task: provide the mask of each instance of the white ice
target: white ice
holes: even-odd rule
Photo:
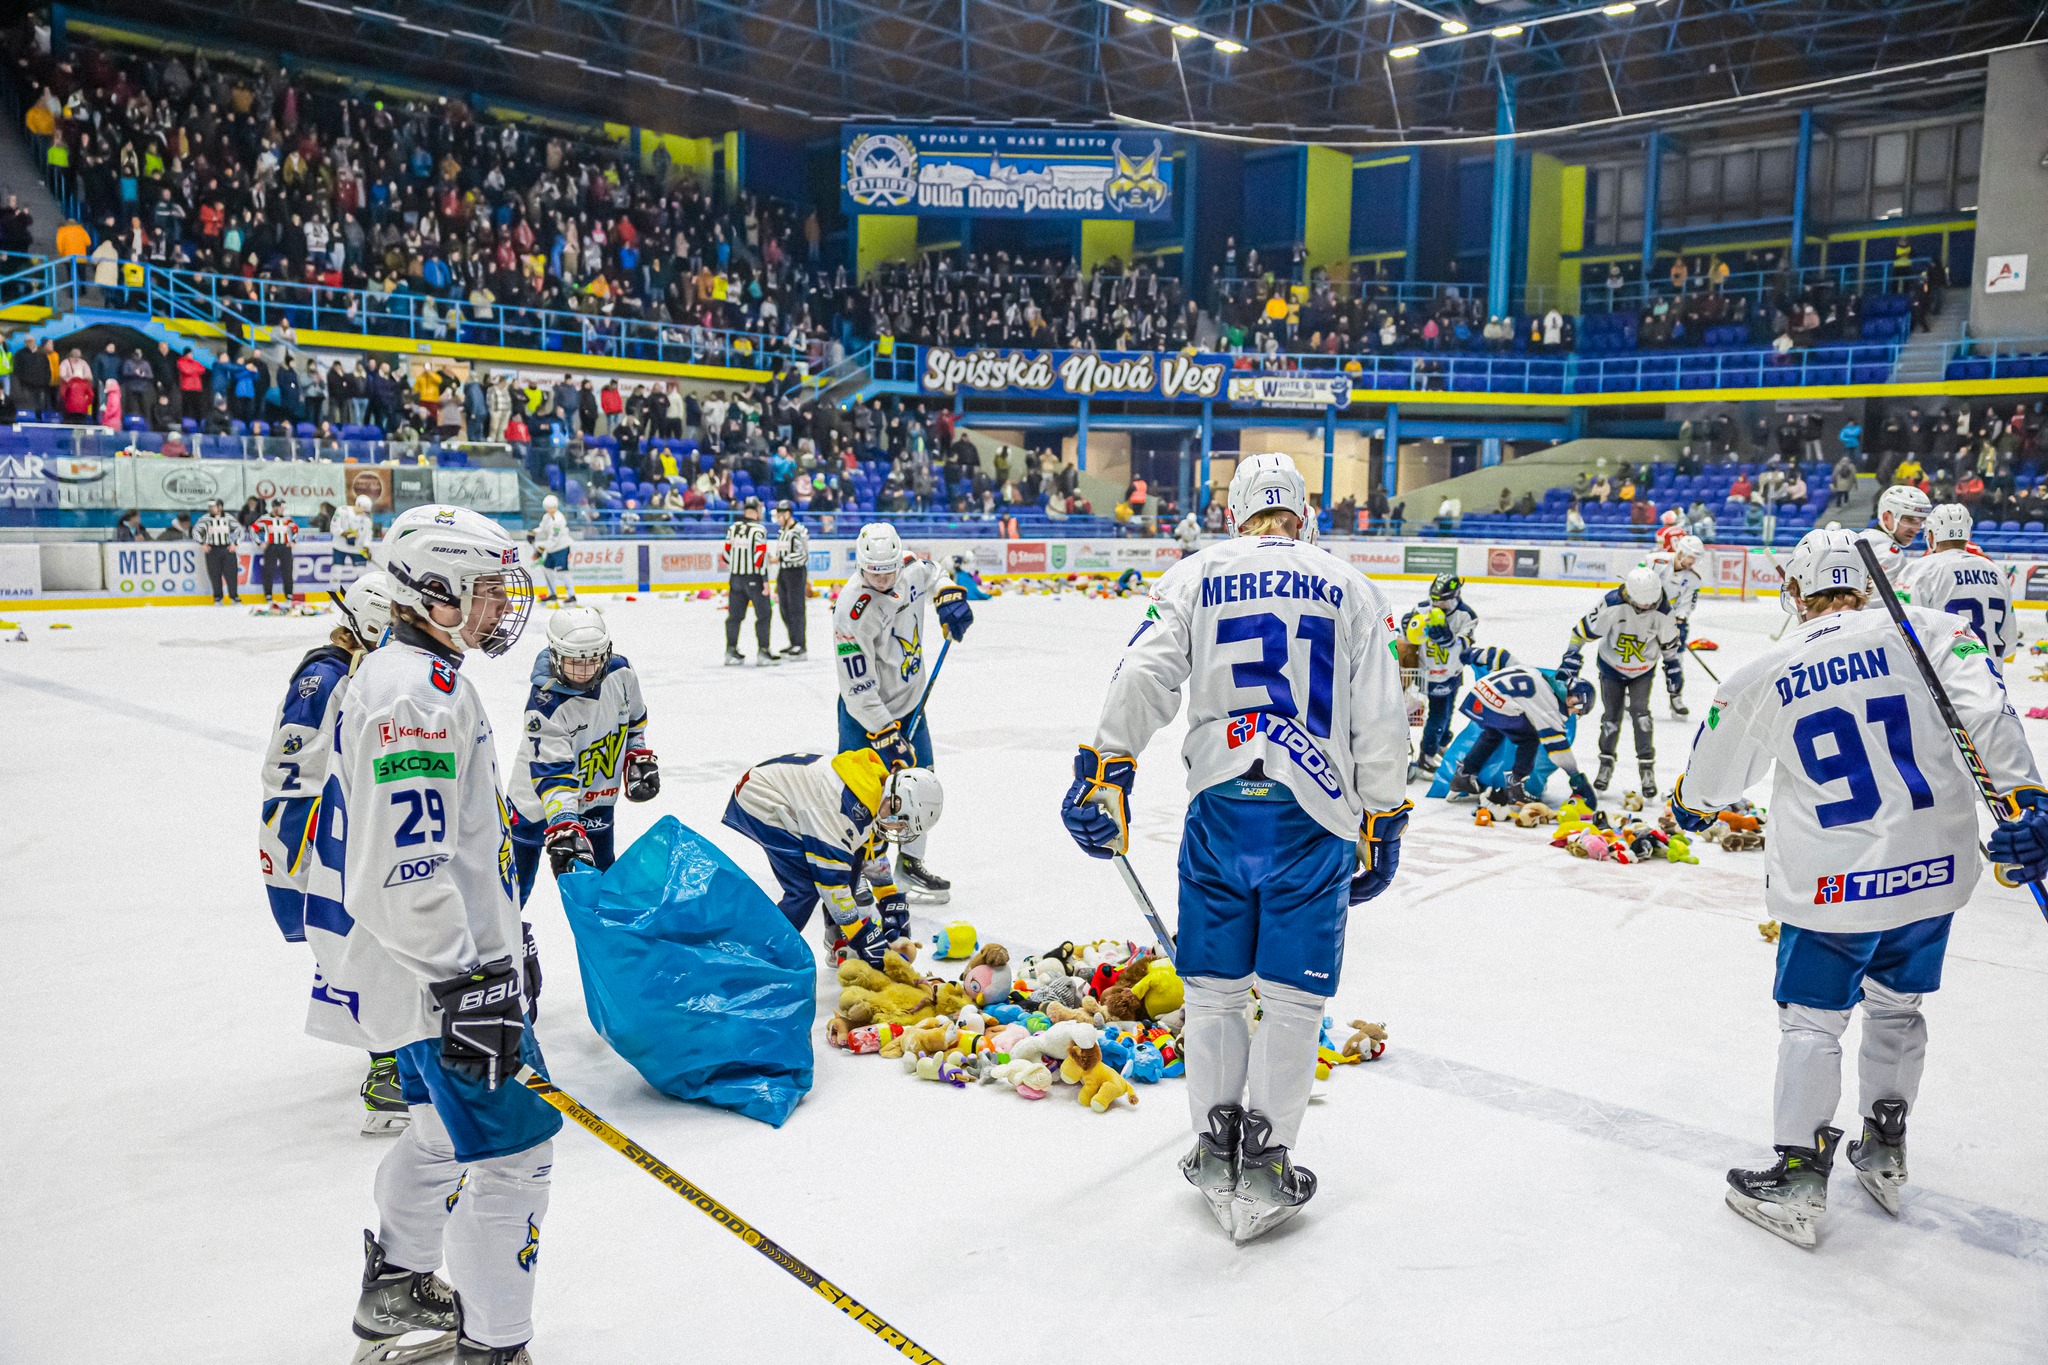
[[[571,940],[547,875],[530,909],[548,968],[540,1037],[560,1084],[953,1365],[1062,1359],[1420,1361],[2041,1360],[2048,1351],[2048,927],[2026,899],[1987,881],[1955,928],[1913,1138],[1906,1216],[1891,1222],[1840,1172],[1818,1252],[1799,1252],[1722,1207],[1723,1169],[1766,1161],[1775,1041],[1771,950],[1757,934],[1762,857],[1703,849],[1701,865],[1621,867],[1571,860],[1534,831],[1473,828],[1468,810],[1422,801],[1393,890],[1352,917],[1346,971],[1330,1014],[1388,1024],[1389,1057],[1331,1078],[1298,1149],[1322,1191],[1294,1226],[1247,1250],[1228,1245],[1174,1167],[1190,1136],[1179,1084],[1142,1088],[1142,1105],[1096,1116],[1060,1089],[1045,1102],[916,1082],[889,1062],[819,1049],[816,1088],[782,1131],[656,1095],[597,1038],[583,1015]],[[357,1136],[362,1057],[302,1035],[309,958],[277,935],[258,888],[252,837],[263,732],[292,664],[332,624],[195,608],[132,610],[20,614],[30,641],[0,645],[0,1034],[6,1046],[0,1361],[341,1362],[382,1140]],[[958,885],[952,913],[1022,951],[1145,929],[1113,870],[1075,851],[1056,817],[1075,741],[1086,738],[1136,603],[1007,597],[981,605],[930,706],[948,807],[930,861]],[[539,1273],[537,1362],[884,1361],[889,1350],[624,1160],[572,1126],[562,1133]],[[720,668],[721,622],[710,603],[609,598],[609,620],[645,685],[666,783],[656,803],[624,809],[626,838],[667,812],[712,836],[767,885],[765,859],[717,824],[731,781],[752,760],[833,742],[830,659],[760,671]],[[1596,589],[1477,586],[1483,639],[1551,663]],[[1168,907],[1182,806],[1174,731],[1141,760],[1134,862]],[[1755,654],[1779,620],[1775,604],[1708,600],[1695,623],[1723,673]],[[508,658],[471,663],[509,752],[538,630]],[[1691,723],[1658,721],[1665,782],[1682,765]],[[2019,708],[2048,702],[2048,685],[2020,680]],[[1696,674],[1688,693],[1697,721],[1713,686]],[[1838,1123],[1856,1129],[1853,1065]]]

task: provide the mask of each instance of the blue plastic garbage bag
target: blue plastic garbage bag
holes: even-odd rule
[[[1440,798],[1447,796],[1450,781],[1465,753],[1471,748],[1481,727],[1477,722],[1468,721],[1447,747],[1427,795]],[[1505,782],[1514,761],[1515,745],[1508,741],[1498,748],[1478,775],[1482,788],[1489,791]],[[1538,746],[1532,773],[1523,783],[1530,800],[1547,801],[1545,789],[1552,774],[1557,771],[1547,752]],[[1566,716],[1565,730],[1568,741],[1575,737],[1576,716]]]
[[[716,846],[672,817],[663,817],[604,872],[580,867],[558,881],[562,903],[575,936],[587,1010],[597,1032],[653,1086],[667,1095],[728,1109],[779,1127],[812,1086],[816,984],[813,955],[771,899]]]

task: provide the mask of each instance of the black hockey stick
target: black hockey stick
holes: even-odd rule
[[[953,642],[949,636],[943,643],[937,659],[916,706],[901,728],[901,733],[907,743],[920,721],[932,691],[935,687]]]
[[[1120,853],[1113,855],[1112,859],[1148,922],[1157,935],[1170,963],[1176,963],[1177,947],[1175,938],[1166,928],[1151,899],[1139,880],[1126,855]]]
[[[1856,545],[1874,587],[1900,631],[1965,766],[1970,773],[1987,808],[1999,822],[2018,819],[2021,813],[2018,802],[1998,791],[1973,742],[1957,714],[1891,584],[1882,571],[1870,543],[1858,537]],[[2048,893],[2038,881],[2026,883],[2044,916],[2048,918]]]
[[[1696,654],[1689,641],[1683,648],[1683,652],[1702,668],[1706,673],[1717,685],[1721,680],[1708,664]]]
[[[921,1346],[740,1217],[528,1066],[522,1066],[516,1078],[535,1094],[718,1223],[898,1353],[921,1365],[942,1365],[938,1357]]]

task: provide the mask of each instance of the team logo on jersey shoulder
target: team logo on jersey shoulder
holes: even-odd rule
[[[1871,871],[1818,876],[1814,904],[1819,905],[1886,898],[1951,884],[1954,879],[1954,854]]]
[[[870,593],[863,592],[856,600],[848,615],[850,620],[858,621],[873,598]]]
[[[542,729],[542,724],[540,716],[536,714],[529,716],[525,727],[528,733],[537,733]]]
[[[294,735],[286,739],[282,747],[282,753],[287,756],[294,755],[301,751],[304,745],[303,737]]]
[[[298,696],[302,698],[310,698],[316,694],[320,687],[320,680],[316,675],[308,674],[300,679],[297,685]]]
[[[434,688],[451,695],[455,690],[456,676],[454,669],[441,659],[434,659],[430,665],[430,677]]]

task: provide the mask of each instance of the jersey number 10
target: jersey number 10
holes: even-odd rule
[[[1335,654],[1335,620],[1324,616],[1304,616],[1297,621],[1293,636],[1308,643],[1308,700],[1306,714],[1298,709],[1289,675],[1290,641],[1286,621],[1272,613],[1263,612],[1220,618],[1217,623],[1216,643],[1220,645],[1256,640],[1262,648],[1258,660],[1232,664],[1232,684],[1239,689],[1263,689],[1267,695],[1267,704],[1231,708],[1232,712],[1269,711],[1300,720],[1311,735],[1324,739],[1330,735]]]

